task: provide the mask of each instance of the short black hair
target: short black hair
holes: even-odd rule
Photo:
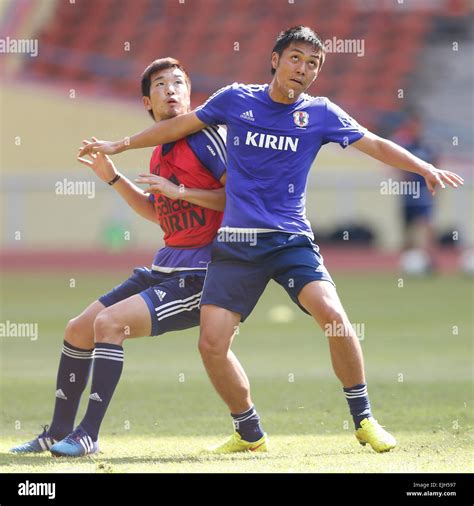
[[[325,52],[323,43],[319,35],[310,28],[302,25],[298,25],[287,29],[287,30],[280,32],[276,40],[272,53],[276,52],[280,57],[284,50],[293,42],[302,42],[310,44],[320,52],[321,56],[320,69],[324,62],[325,56]],[[275,75],[275,70],[272,65],[271,73]]]
[[[180,70],[184,73],[186,81],[189,91],[191,91],[191,81],[189,75],[184,67],[180,62],[180,61],[171,57],[166,57],[164,58],[157,59],[150,63],[144,71],[141,77],[141,88],[142,96],[146,97],[150,97],[151,77],[152,75],[157,72],[165,69],[176,68]],[[148,111],[152,118],[155,119],[152,111]]]

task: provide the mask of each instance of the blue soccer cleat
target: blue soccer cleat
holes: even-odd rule
[[[50,449],[53,456],[60,457],[79,457],[95,453],[99,451],[98,441],[94,442],[90,436],[80,427],[78,427],[64,439],[54,444]]]
[[[49,450],[57,441],[48,434],[48,430],[49,426],[45,425],[43,428],[43,432],[34,439],[28,442],[10,449],[11,453],[19,454],[36,453],[40,453]]]

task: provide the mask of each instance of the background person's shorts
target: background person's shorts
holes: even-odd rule
[[[334,284],[330,275],[324,266],[322,257],[319,253],[319,249],[308,236],[277,232],[259,234],[255,246],[248,242],[225,242],[214,239],[212,251],[212,260],[209,264],[201,300],[201,304],[212,304],[240,314],[242,322],[249,316],[271,278],[278,283],[287,291],[293,301],[306,313],[307,312],[298,301],[298,296],[303,287],[310,282],[325,280]]]
[[[200,312],[199,307],[206,271],[184,271],[169,273],[162,273],[143,267],[135,269],[131,277],[98,299],[103,305],[107,307],[138,293],[145,301],[149,309],[152,323],[151,335],[155,336],[168,332],[186,329],[199,325]]]
[[[417,205],[403,205],[403,219],[406,225],[410,225],[415,221],[423,218],[427,220],[431,219],[433,212],[433,207],[432,203],[427,204]]]

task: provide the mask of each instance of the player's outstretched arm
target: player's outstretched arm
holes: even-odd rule
[[[135,179],[136,183],[150,185],[143,191],[146,193],[153,193],[162,194],[173,200],[184,200],[202,207],[218,211],[223,211],[225,206],[225,188],[211,189],[207,189],[187,188],[182,185],[179,186],[167,179],[153,174],[141,173],[139,178]],[[220,180],[223,185],[225,182],[225,173]]]
[[[445,170],[441,170],[417,157],[395,143],[367,131],[365,135],[357,141],[351,144],[355,148],[384,163],[393,167],[418,174],[424,177],[430,192],[435,196],[435,189],[438,184],[445,189],[445,182],[455,188],[459,185],[463,185],[464,181],[460,176],[452,172]]]
[[[79,152],[80,157],[93,153],[101,152],[105,154],[112,155],[117,154],[130,149],[136,149],[155,146],[175,141],[185,137],[206,127],[207,125],[198,119],[194,111],[154,123],[152,126],[136,134],[118,141],[103,141],[97,140],[82,147]]]
[[[148,195],[124,176],[118,172],[115,166],[110,158],[99,151],[98,153],[87,155],[89,158],[79,157],[77,158],[79,162],[92,169],[101,180],[107,183],[112,183],[113,187],[134,211],[141,216],[157,224],[156,212],[155,214],[153,203],[149,201]],[[90,141],[83,141],[86,146]]]

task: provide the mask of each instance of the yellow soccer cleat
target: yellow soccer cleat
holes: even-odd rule
[[[386,452],[392,449],[396,446],[396,441],[394,437],[382,428],[382,426],[373,418],[365,418],[360,422],[361,428],[356,430],[355,435],[360,444],[364,446],[368,443],[377,453]]]
[[[207,452],[217,454],[221,454],[241,452],[268,452],[268,438],[266,433],[258,440],[254,442],[249,442],[242,439],[239,433],[236,430],[231,437],[227,441],[220,445],[215,446],[208,449]]]

